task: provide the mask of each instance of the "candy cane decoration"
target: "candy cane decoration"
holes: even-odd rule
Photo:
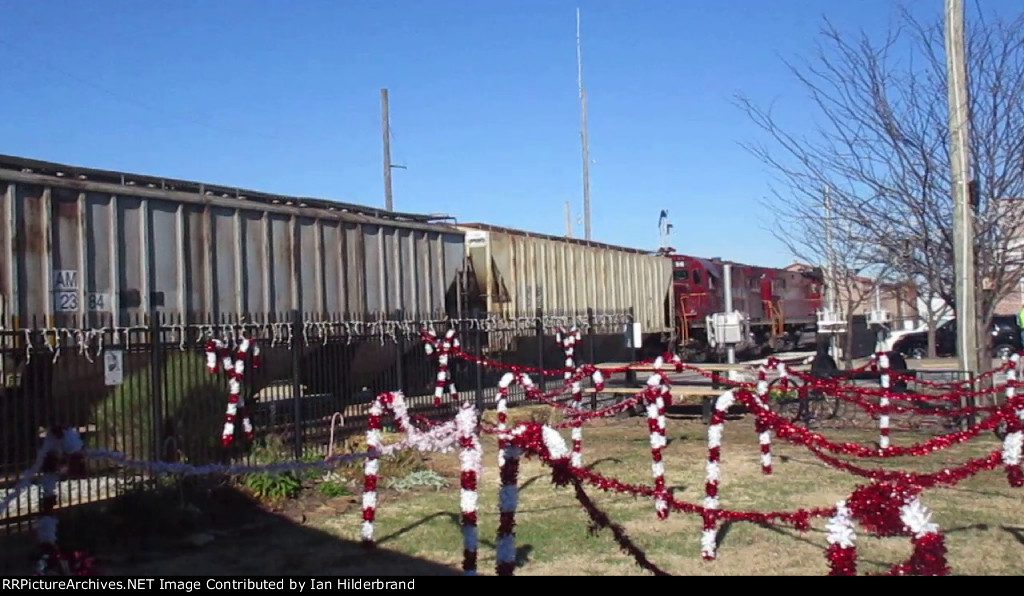
[[[58,519],[55,514],[58,498],[56,490],[59,478],[59,464],[62,453],[70,458],[69,467],[71,473],[76,476],[84,474],[84,443],[76,430],[71,428],[52,427],[48,432],[42,447],[44,453],[39,487],[40,497],[40,507],[37,531],[37,542],[41,552],[35,570],[37,575],[43,575],[48,571],[53,561],[58,561],[64,566],[62,570],[66,576],[70,571],[66,561],[61,558],[57,542]]]
[[[500,514],[496,545],[496,571],[498,575],[508,576],[513,574],[515,563],[515,542],[514,538],[515,514],[518,502],[518,474],[522,450],[511,443],[511,436],[507,428],[507,402],[510,386],[514,382],[522,386],[527,395],[534,391],[534,384],[528,375],[517,372],[508,372],[499,380],[499,392],[497,401],[498,461],[501,486],[499,493],[499,510]]]
[[[363,522],[361,534],[363,545],[369,547],[374,546],[374,525],[377,503],[377,485],[379,481],[379,461],[381,456],[391,454],[403,448],[413,448],[419,451],[444,453],[450,451],[458,444],[464,451],[473,447],[461,439],[459,425],[463,424],[471,435],[476,429],[475,422],[467,424],[461,418],[436,426],[427,431],[419,431],[413,425],[404,396],[401,392],[386,392],[377,395],[370,408],[366,434],[367,454],[364,464],[364,474],[362,504]],[[408,436],[400,442],[384,445],[382,440],[383,414],[393,412],[396,429]],[[459,416],[472,416],[474,421],[476,414],[474,410],[467,415],[461,410]],[[467,480],[463,474],[463,484]],[[475,488],[475,475],[472,483]],[[471,504],[475,507],[475,499]]]
[[[889,362],[889,358],[887,354],[881,353],[878,359],[881,372],[880,379],[880,384],[884,394],[879,399],[879,409],[880,413],[879,420],[879,448],[884,449],[890,447],[890,422],[889,409],[890,401],[888,395],[888,391],[890,387]]]
[[[476,411],[469,403],[463,403],[456,420],[460,450],[460,495],[461,525],[464,549],[463,558],[463,570],[465,575],[477,575],[478,536],[477,517],[478,489],[477,484],[482,472],[482,448],[477,434],[478,416]]]
[[[665,469],[663,459],[663,449],[667,445],[666,436],[666,421],[665,416],[666,394],[670,395],[668,386],[664,376],[661,372],[663,365],[663,358],[659,357],[655,360],[653,373],[649,378],[644,393],[650,438],[650,445],[652,457],[652,474],[654,481],[654,500],[657,517],[662,520],[667,519],[669,512],[668,502],[669,498],[665,480]]]
[[[856,536],[853,525],[851,513],[844,499],[836,504],[836,512],[830,519],[826,525],[828,547],[826,553],[830,566],[829,576],[856,576],[856,561],[857,553],[855,545]]]
[[[520,448],[506,441],[506,445],[501,451],[499,506],[500,516],[496,539],[496,571],[499,576],[512,576],[515,565],[515,515],[518,504],[519,491],[518,482],[519,465],[522,452]]]
[[[761,467],[764,475],[770,475],[772,471],[771,436],[771,427],[760,415],[755,418],[755,429],[759,437]],[[761,408],[768,410],[770,397],[768,393],[767,371],[766,366],[759,367],[755,400]],[[779,367],[780,374],[785,375],[785,367]]]
[[[374,401],[369,411],[368,426],[366,437],[368,455],[364,463],[364,475],[362,503],[363,522],[361,532],[362,544],[366,547],[374,547],[374,525],[377,502],[377,485],[379,477],[380,461],[379,461],[383,446],[382,439],[382,416],[388,403],[393,400],[393,395],[385,393],[379,396]]]
[[[914,551],[906,568],[912,575],[942,576],[947,575],[949,570],[946,563],[944,539],[937,524],[931,522],[931,512],[924,506],[919,497],[915,495],[901,508],[900,518],[911,535]]]
[[[538,453],[556,469],[562,468],[571,463],[570,452],[558,431],[546,425],[541,426],[536,423],[521,423],[507,433],[505,463],[501,472],[502,485],[499,494],[500,518],[496,544],[496,571],[499,576],[510,576],[514,574],[516,554],[515,537],[515,517],[519,494],[518,480],[519,462],[527,448]],[[539,445],[533,441],[540,438]]]
[[[440,407],[442,397],[446,388],[452,401],[457,401],[458,397],[456,387],[449,370],[450,356],[459,350],[461,344],[456,336],[456,331],[453,327],[447,331],[442,339],[438,339],[436,333],[431,329],[425,329],[424,333],[426,337],[425,352],[430,357],[436,350],[438,359],[438,370],[435,383],[434,396],[434,407]]]
[[[219,359],[221,369],[227,374],[229,391],[222,437],[222,445],[226,447],[233,443],[236,432],[236,423],[240,418],[243,431],[247,438],[251,439],[253,435],[253,427],[241,388],[241,384],[244,378],[246,358],[250,358],[254,369],[258,368],[260,351],[256,342],[248,338],[242,338],[233,356],[227,343],[217,339],[211,339],[206,345],[206,365],[209,372],[216,373],[218,369],[217,364]]]
[[[1013,417],[1006,417],[1007,433],[1003,440],[1002,458],[1009,484],[1014,487],[1024,486],[1024,471],[1021,466],[1022,452],[1024,448],[1024,407],[1016,407],[1013,413]],[[1019,354],[1015,354],[1011,357],[1012,367],[1007,369],[1006,388],[1006,400],[1008,404],[1014,403],[1016,399],[1015,388],[1017,380],[1017,369],[1020,358]]]
[[[576,346],[581,340],[581,333],[575,325],[566,333],[561,329],[556,330],[556,342],[562,346],[565,354],[565,367],[564,378],[567,384],[571,384],[571,390],[572,394],[571,407],[577,411],[582,408],[583,395],[581,379],[581,370],[576,368],[574,355]],[[572,447],[571,466],[576,467],[582,467],[582,421],[576,420],[573,424],[571,431]],[[595,374],[601,373],[595,369]]]
[[[703,530],[701,540],[702,556],[705,561],[715,559],[717,546],[716,541],[716,524],[717,518],[716,511],[719,507],[718,489],[720,476],[721,445],[724,426],[725,416],[729,408],[733,405],[735,398],[733,391],[727,391],[717,398],[708,430],[708,457],[706,467],[705,495],[703,517]]]

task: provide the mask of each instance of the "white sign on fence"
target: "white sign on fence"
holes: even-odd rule
[[[105,385],[110,386],[121,385],[123,382],[124,371],[123,370],[123,350],[109,350],[104,353],[104,371]]]

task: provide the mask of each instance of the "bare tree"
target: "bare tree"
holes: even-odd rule
[[[933,20],[923,22],[901,8],[896,25],[880,40],[863,33],[848,36],[826,21],[813,59],[803,64],[786,64],[813,101],[818,123],[809,135],[790,132],[772,114],[741,95],[737,103],[772,141],[770,145],[752,144],[747,147],[779,175],[784,191],[775,207],[785,225],[816,212],[807,190],[833,185],[833,216],[858,234],[858,256],[920,283],[922,296],[938,296],[955,309],[951,184],[946,101],[946,71],[942,14],[937,10]],[[989,327],[996,303],[1018,284],[1024,269],[1014,242],[1024,236],[1024,219],[1012,216],[1008,199],[1024,196],[1024,35],[1023,14],[1011,20],[985,15],[965,31],[971,117],[970,146],[973,159],[976,267],[979,278],[979,328]],[[934,354],[934,337],[929,343]]]
[[[797,259],[810,264],[821,264],[827,286],[832,286],[834,305],[838,315],[843,316],[847,329],[852,329],[855,313],[873,293],[875,284],[884,282],[892,269],[878,263],[876,250],[862,241],[864,230],[854,221],[848,218],[829,216],[835,209],[835,192],[829,185],[827,201],[825,187],[792,187],[789,194],[775,191],[773,200],[766,203],[769,208],[776,208],[777,219],[771,232]],[[853,344],[853,335],[847,332],[843,349],[848,365],[851,359]],[[869,284],[863,283],[865,277],[873,281]]]

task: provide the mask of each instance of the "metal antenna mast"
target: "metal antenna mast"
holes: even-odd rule
[[[580,103],[581,107],[581,132],[583,187],[583,208],[584,236],[586,240],[591,240],[591,218],[589,176],[589,159],[587,113],[586,92],[582,80],[581,24],[580,11],[578,7],[576,12],[577,30],[577,77]]]

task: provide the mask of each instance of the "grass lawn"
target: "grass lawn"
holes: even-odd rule
[[[463,553],[459,523],[458,459],[455,453],[405,457],[403,466],[385,464],[381,472],[381,487],[390,475],[406,475],[414,467],[432,469],[449,481],[446,488],[380,491],[375,534],[381,551],[364,553],[357,544],[361,520],[358,465],[346,470],[352,495],[325,500],[312,497],[313,490],[285,504],[261,526],[220,530],[215,540],[203,546],[168,549],[154,542],[132,550],[150,549],[149,556],[114,556],[114,547],[93,551],[102,559],[109,554],[108,573],[155,575],[221,574],[432,575],[459,573]],[[825,519],[813,519],[810,531],[737,523],[721,528],[718,560],[707,562],[700,558],[700,517],[674,513],[666,520],[657,520],[652,500],[604,493],[587,487],[587,493],[659,567],[675,575],[821,575],[827,574]],[[518,575],[649,575],[619,550],[608,529],[591,534],[589,519],[570,488],[553,487],[550,471],[535,460],[525,460],[520,468],[520,504],[517,514]],[[1024,490],[1009,488],[1002,468],[966,480],[956,487],[927,489],[922,498],[945,535],[953,575],[1019,575],[1024,569]],[[865,481],[825,466],[804,448],[774,440],[774,474],[765,477],[760,471],[757,438],[751,417],[728,420],[723,438],[720,495],[723,508],[763,511],[832,505]],[[584,464],[605,475],[628,482],[651,484],[649,440],[645,418],[598,420],[584,428]],[[666,480],[676,498],[699,504],[703,498],[706,427],[699,421],[669,417],[665,453]],[[484,474],[479,486],[480,575],[494,575],[494,538],[497,526],[497,454],[493,435],[484,441]],[[908,537],[879,538],[858,534],[858,573],[881,572],[908,557],[912,546]],[[968,443],[923,458],[882,460],[890,468],[936,471],[991,451],[1001,444],[991,432]],[[829,438],[870,444],[878,438],[873,430],[822,430]],[[933,435],[893,430],[893,445],[909,445]],[[548,416],[547,409],[520,408],[509,411],[512,420]],[[865,467],[877,467],[879,460],[858,460]]]

